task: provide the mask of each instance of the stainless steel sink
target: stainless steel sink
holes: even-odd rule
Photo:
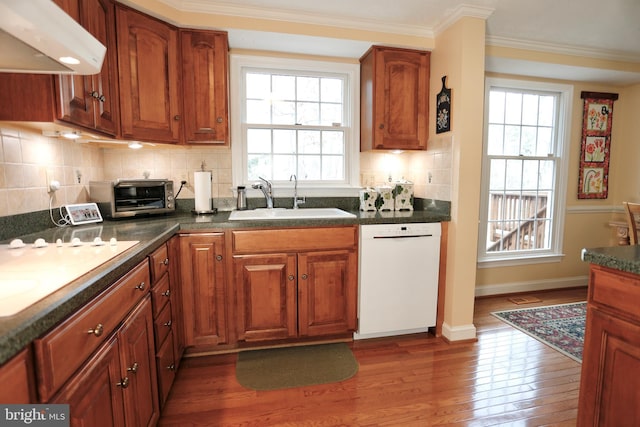
[[[337,208],[306,208],[296,209],[274,208],[272,209],[261,209],[238,211],[239,210],[232,211],[229,217],[230,221],[239,220],[266,220],[289,219],[325,219],[348,218],[355,218],[356,215]]]

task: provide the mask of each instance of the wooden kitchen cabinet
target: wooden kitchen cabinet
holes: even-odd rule
[[[361,151],[380,149],[391,150],[426,150],[428,135],[428,115],[430,64],[430,52],[378,46],[372,46],[360,60],[361,66]]]
[[[21,351],[11,359],[0,366],[0,384],[2,384],[0,391],[0,403],[7,404],[37,403],[31,347],[27,347]]]
[[[191,30],[180,30],[180,38],[182,59],[183,105],[183,117],[184,141],[188,144],[214,144],[222,146],[229,146],[228,117],[228,43],[226,32]]]
[[[178,143],[180,139],[182,118],[180,95],[181,84],[178,45],[178,30],[169,24],[125,6],[116,4],[117,46],[120,94],[121,124],[121,134],[126,139],[172,143]]]
[[[640,426],[640,378],[637,374],[640,370],[640,307],[637,303],[640,298],[640,276],[603,267],[591,265],[587,307],[587,315],[577,422],[577,426]]]
[[[150,299],[148,295],[124,321],[120,329],[108,339],[69,381],[50,402],[70,404],[71,426],[154,426],[160,417],[157,396],[156,368],[153,347],[153,326]]]
[[[236,291],[236,323],[238,340],[253,341],[349,334],[357,329],[357,226],[327,228],[247,230],[232,231],[233,251],[234,287]]]
[[[168,243],[162,245],[149,256],[151,271],[151,294],[154,324],[155,346],[155,353],[157,369],[159,398],[161,408],[165,403],[174,380],[182,355],[184,347],[176,334],[183,328],[182,312],[178,310],[180,304],[178,283],[170,272],[178,269],[178,257],[172,246]]]
[[[180,234],[180,263],[184,325],[184,337],[186,346],[207,346],[223,344],[227,342],[227,310],[225,252],[225,237],[223,232]]]
[[[67,0],[64,5],[60,4],[62,8],[85,28],[107,48],[101,72],[95,75],[86,76],[72,75],[60,75],[55,78],[56,100],[56,117],[61,121],[98,131],[109,136],[115,136],[119,134],[120,119],[119,114],[119,101],[117,67],[115,13],[113,0]],[[61,0],[56,1],[61,4]]]

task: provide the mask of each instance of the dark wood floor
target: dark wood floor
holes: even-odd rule
[[[586,300],[586,288],[534,293],[543,302],[517,306],[503,297],[480,298],[476,302],[474,322],[477,328],[478,342],[448,344],[433,337],[415,336],[358,341],[351,345],[360,366],[359,371],[353,378],[340,383],[276,391],[255,391],[242,388],[235,379],[235,356],[209,356],[184,360],[160,421],[160,426],[424,426],[447,425],[472,426],[505,425],[532,426],[575,426],[580,376],[580,364],[491,316],[490,311],[574,302]]]

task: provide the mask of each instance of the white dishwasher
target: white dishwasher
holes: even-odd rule
[[[424,332],[436,324],[440,247],[441,223],[405,223],[403,224],[384,224],[364,225],[360,227],[359,284],[359,298],[358,303],[359,325],[358,332],[354,334],[354,339],[361,339]]]

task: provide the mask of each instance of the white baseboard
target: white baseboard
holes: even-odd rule
[[[486,296],[537,291],[546,290],[568,288],[582,286],[587,286],[588,282],[588,276],[576,276],[574,277],[528,281],[507,283],[492,285],[477,286],[475,290],[475,296]]]
[[[444,322],[443,321],[442,330],[442,334],[449,342],[457,341],[472,340],[476,339],[476,327],[472,324],[460,326],[451,326]]]

